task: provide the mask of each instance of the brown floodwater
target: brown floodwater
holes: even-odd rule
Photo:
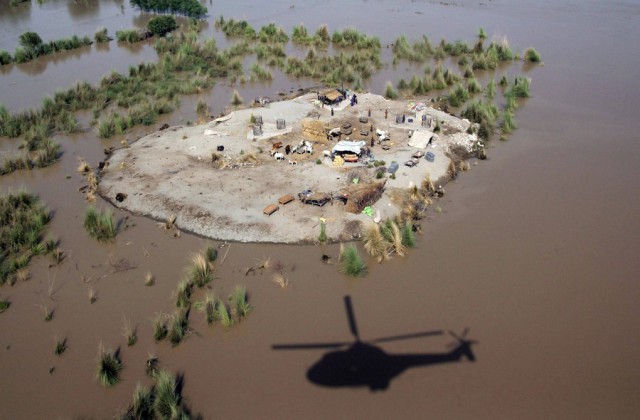
[[[59,138],[64,154],[60,163],[46,169],[0,177],[1,191],[22,186],[39,194],[55,215],[49,230],[59,238],[67,256],[61,265],[50,267],[48,258],[34,259],[29,281],[0,288],[0,298],[12,301],[11,309],[0,315],[0,418],[107,418],[125,410],[137,383],[151,384],[143,371],[148,352],[158,355],[162,367],[184,376],[183,396],[193,412],[207,418],[408,418],[639,418],[640,348],[639,219],[640,149],[634,123],[640,89],[637,80],[640,5],[639,1],[459,1],[447,3],[420,1],[351,1],[258,2],[244,1],[206,3],[212,16],[246,18],[254,27],[273,21],[288,28],[303,22],[310,29],[327,22],[331,29],[354,26],[389,43],[399,34],[472,40],[481,25],[490,36],[507,36],[516,52],[535,45],[546,65],[532,68],[518,63],[495,74],[525,73],[532,78],[532,95],[517,112],[518,130],[505,142],[494,141],[487,161],[478,162],[447,187],[447,195],[437,204],[443,213],[430,212],[415,250],[380,266],[369,260],[369,274],[363,279],[348,279],[320,260],[323,253],[336,257],[339,247],[232,244],[222,247],[211,292],[224,298],[237,283],[247,287],[254,310],[250,317],[229,331],[205,325],[203,312],[191,311],[192,334],[179,347],[153,341],[150,321],[156,313],[173,311],[173,292],[192,253],[216,242],[184,233],[178,238],[156,226],[155,221],[114,210],[122,226],[114,244],[104,245],[89,239],[81,225],[86,203],[78,189],[84,183],[75,170],[80,156],[94,165],[103,158],[102,149],[121,140],[99,141],[91,132]],[[389,382],[387,390],[321,387],[307,380],[307,372],[328,350],[273,351],[272,344],[352,341],[342,298],[350,294],[361,338],[365,340],[424,331],[450,330],[458,334],[468,327],[476,362],[443,363],[409,369]],[[41,73],[16,68],[0,76],[0,101],[12,109],[38,105],[42,96],[81,78],[97,81],[105,72],[156,57],[151,46],[136,54],[110,43],[113,62],[94,47],[64,60],[48,57]],[[71,2],[49,2],[18,9],[0,8],[1,48],[12,49],[19,33],[36,27],[44,39],[90,33],[98,26],[130,27],[139,13],[127,7],[121,16],[118,2],[96,2],[92,11],[72,11]],[[105,390],[94,379],[98,344],[120,350],[124,365],[121,384]],[[444,335],[378,344],[388,354],[443,353],[454,338]],[[283,290],[271,281],[272,271],[245,276],[246,269],[266,257],[282,265],[291,286]],[[280,76],[270,85],[246,85],[240,89],[245,99],[298,87],[298,82]],[[220,82],[211,92],[201,95],[219,113],[228,102],[232,89]],[[183,99],[181,108],[161,123],[193,121],[196,96]],[[128,348],[122,333],[125,318],[138,328],[139,343]],[[368,85],[379,93],[395,69],[385,68]],[[68,338],[68,349],[60,358],[54,355],[55,339]],[[42,306],[55,309],[54,320],[43,322]],[[153,287],[143,285],[147,271],[158,279]],[[145,133],[141,127],[126,135],[130,140]],[[89,290],[97,292],[97,302],[89,303]],[[194,300],[204,300],[204,291],[197,291]],[[53,25],[49,19],[58,19],[66,25]],[[76,66],[83,71],[66,76]]]

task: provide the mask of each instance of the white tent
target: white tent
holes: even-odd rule
[[[432,132],[428,130],[416,130],[413,134],[409,142],[409,146],[414,147],[420,149],[426,149],[430,139],[434,136],[434,142],[437,141],[437,136]]]
[[[354,153],[360,155],[362,147],[367,143],[363,141],[340,141],[332,148],[332,153],[343,153],[347,152]]]

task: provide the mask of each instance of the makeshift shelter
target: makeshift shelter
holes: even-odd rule
[[[341,102],[345,99],[345,94],[337,89],[331,89],[318,94],[318,100],[322,101],[325,105],[333,105],[337,104]]]
[[[365,183],[355,184],[350,186],[341,192],[341,196],[346,197],[345,211],[356,214],[359,214],[365,207],[370,206],[379,200],[383,194],[386,180],[381,182]]]
[[[350,153],[355,154],[359,156],[362,152],[362,148],[366,145],[366,141],[343,141],[338,142],[332,149],[332,154],[339,154]]]
[[[409,141],[408,145],[420,149],[425,149],[430,144],[437,141],[438,138],[436,134],[428,130],[417,130],[413,132],[413,133]]]

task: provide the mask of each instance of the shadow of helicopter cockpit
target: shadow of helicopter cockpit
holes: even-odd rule
[[[449,332],[456,340],[451,351],[440,353],[410,354],[390,354],[373,344],[409,339],[442,335],[442,330],[431,331],[381,338],[365,342],[361,341],[359,335],[350,297],[345,295],[344,301],[351,332],[355,339],[354,343],[344,342],[297,344],[276,344],[271,347],[275,350],[336,349],[327,353],[307,371],[307,379],[317,385],[329,387],[368,387],[373,391],[387,389],[392,379],[396,377],[409,368],[461,361],[465,358],[470,361],[475,361],[475,357],[471,347],[476,341],[464,339],[469,330],[467,329],[459,336],[450,331]]]

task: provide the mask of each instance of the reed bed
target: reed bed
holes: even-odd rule
[[[42,238],[42,234],[51,219],[51,215],[35,195],[24,190],[18,191],[0,195],[0,285],[13,278],[23,269],[27,266],[34,252],[47,251],[47,247]]]

